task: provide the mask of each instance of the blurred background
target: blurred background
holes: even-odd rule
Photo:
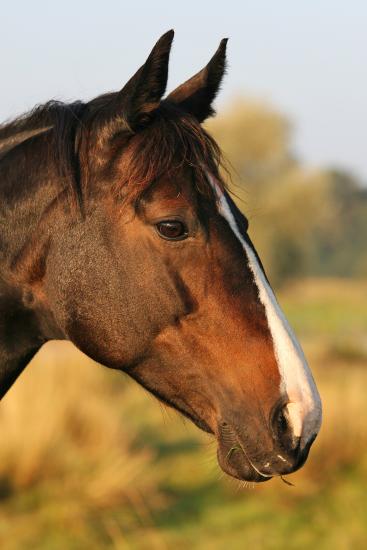
[[[229,36],[229,69],[217,106],[218,116],[206,124],[224,151],[232,171],[232,187],[239,205],[250,219],[250,233],[280,301],[303,346],[316,379],[324,404],[324,424],[304,469],[288,478],[293,488],[277,479],[254,488],[222,476],[216,463],[214,442],[192,425],[164,407],[124,375],[100,367],[65,343],[52,343],[45,346],[0,404],[0,545],[7,549],[196,548],[200,549],[365,548],[367,541],[367,246],[367,81],[365,68],[367,5],[363,0],[292,2],[243,1],[166,3],[162,0],[153,3],[44,1],[15,1],[1,5],[1,57],[0,120],[9,119],[49,99],[88,99],[103,92],[120,88],[146,57],[156,39],[170,27],[176,30],[169,83],[171,89],[205,65],[223,36]]]

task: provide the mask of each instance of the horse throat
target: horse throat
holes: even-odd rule
[[[32,311],[26,308],[22,303],[20,292],[10,287],[0,279],[0,399],[4,395],[36,352],[41,346],[43,342],[35,316]]]

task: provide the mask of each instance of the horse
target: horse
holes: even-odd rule
[[[214,113],[213,103],[225,74],[227,39],[223,39],[208,65],[165,97],[170,51],[174,33],[170,30],[158,40],[144,64],[119,92],[106,93],[86,102],[49,102],[0,127],[0,390],[2,398],[38,350],[49,340],[68,340],[97,363],[126,373],[164,403],[177,410],[203,430],[216,437],[218,465],[229,475],[242,480],[261,482],[293,472],[303,465],[321,425],[322,408],[319,394],[301,348],[277,302],[248,232],[248,220],[235,204],[223,175],[223,162],[220,147],[201,124]]]

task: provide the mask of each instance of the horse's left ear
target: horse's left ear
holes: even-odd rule
[[[207,118],[215,114],[212,104],[219,90],[222,79],[226,69],[226,48],[228,39],[222,39],[216,52],[207,65],[199,72],[168,95],[165,101],[177,104],[183,110],[195,116],[201,123]]]
[[[109,104],[105,105],[101,113],[103,123],[108,125],[108,133],[112,134],[116,131],[126,130],[130,133],[134,133],[138,128],[145,124],[154,110],[156,110],[166,89],[168,74],[168,66],[170,51],[174,35],[174,31],[170,30],[162,36],[156,43],[146,61],[119,92],[112,94]]]

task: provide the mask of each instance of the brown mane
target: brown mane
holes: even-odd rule
[[[208,181],[206,171],[208,170],[224,185],[219,175],[219,171],[223,164],[222,154],[219,147],[215,141],[193,117],[181,111],[167,102],[163,102],[148,126],[130,138],[125,150],[124,159],[125,176],[123,180],[116,183],[115,192],[137,201],[148,188],[163,176],[168,175],[174,178],[175,173],[186,168],[192,169],[194,183],[198,192],[202,195],[213,198],[213,190]]]
[[[168,101],[163,101],[139,131],[132,132],[125,129],[108,142],[108,147],[101,150],[95,140],[94,135],[98,130],[94,123],[113,101],[114,94],[105,94],[86,104],[79,102],[68,104],[52,101],[37,107],[30,112],[7,124],[0,126],[0,152],[2,143],[4,148],[2,158],[15,147],[40,134],[47,132],[44,153],[57,167],[63,182],[67,184],[77,202],[81,203],[88,194],[88,183],[89,164],[91,156],[100,156],[98,162],[104,163],[103,154],[113,151],[118,155],[125,148],[124,161],[125,177],[114,182],[112,190],[116,196],[138,201],[142,194],[163,175],[172,174],[187,167],[191,168],[194,175],[193,179],[199,193],[212,198],[213,193],[205,172],[209,169],[225,187],[218,173],[223,164],[221,150],[213,138],[208,134],[194,117],[184,112]]]

